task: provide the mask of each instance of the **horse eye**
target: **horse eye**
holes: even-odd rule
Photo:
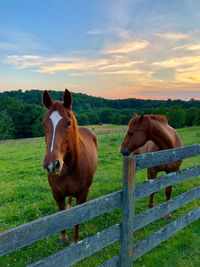
[[[131,136],[133,136],[133,132],[128,131],[128,135]]]
[[[71,125],[71,121],[68,121],[67,124],[67,126],[70,126]]]

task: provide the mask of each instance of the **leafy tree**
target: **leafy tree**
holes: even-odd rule
[[[199,123],[196,121],[198,120],[197,117],[197,115],[199,111],[199,109],[195,107],[190,107],[190,108],[186,110],[185,115],[185,125],[187,126],[191,126]]]
[[[81,114],[76,116],[78,123],[78,125],[82,126],[85,125],[89,125],[90,124],[88,116],[84,113]]]
[[[182,128],[184,126],[185,120],[185,113],[181,106],[175,105],[170,108],[170,110],[167,115],[168,121],[171,126],[175,128]]]
[[[109,108],[105,108],[107,109],[102,109],[100,112],[100,122],[105,123],[111,123],[112,118],[113,110]]]
[[[129,115],[120,114],[120,118],[122,126],[123,125],[127,125],[129,123],[130,119]]]
[[[124,109],[120,111],[121,123],[121,124],[125,125],[129,125],[128,124],[130,120],[133,116],[133,110],[131,109]],[[134,111],[135,113],[135,110]]]
[[[12,120],[12,119],[5,110],[1,110],[3,111],[0,111],[0,140],[9,139],[10,139],[14,138],[14,126]]]
[[[37,137],[44,136],[44,128],[42,124],[42,120],[44,119],[44,114],[42,114],[44,113],[40,114],[37,118],[35,122],[32,126],[32,135],[33,137]]]
[[[39,106],[34,104],[30,104],[30,105],[25,104],[24,109],[25,107],[24,122],[24,123],[26,126],[24,130],[24,135],[25,137],[29,137],[33,136],[33,131],[32,133],[33,127],[33,125],[37,122],[37,124],[41,124],[42,119],[44,118],[44,114],[45,112],[43,108]],[[39,132],[37,135],[35,131],[36,129],[35,127],[34,129],[34,136],[40,136],[42,135],[40,134],[44,132],[41,132],[41,126],[38,128]],[[38,119],[39,116],[39,118],[38,122],[37,119]]]
[[[200,125],[200,110],[199,108],[197,115],[197,125]]]
[[[89,111],[91,112],[87,112],[86,115],[88,116],[90,124],[99,124],[100,121],[98,112],[94,111]]]
[[[155,109],[151,108],[147,108],[145,109],[144,109],[143,113],[146,114],[155,114]]]
[[[121,124],[121,116],[118,114],[116,113],[112,115],[112,122],[111,120],[112,124],[116,124],[119,125]]]
[[[25,137],[24,134],[24,130],[26,127],[25,123],[24,122],[24,117],[25,113],[24,106],[21,101],[8,97],[4,98],[0,103],[2,110],[6,110],[6,111],[11,118],[13,122],[14,126],[14,132],[15,138],[21,138]]]
[[[194,107],[200,109],[200,101],[196,100],[193,97],[190,101],[174,100],[168,99],[167,101],[161,100],[146,100],[131,98],[133,99],[114,100],[110,100],[98,97],[94,97],[79,93],[72,93],[73,101],[73,112],[78,116],[79,124],[85,124],[114,123],[127,125],[132,116],[133,112],[137,113],[166,115],[167,111],[169,111],[167,115],[170,123],[173,127],[183,127],[185,122],[187,126],[196,124],[200,126],[200,115],[198,111],[193,122]],[[41,99],[42,91],[38,90],[28,90],[24,92],[20,89],[17,91],[9,91],[0,93],[0,105],[2,110],[5,110],[12,120],[14,127],[14,134],[15,138],[37,136],[43,135],[43,128],[41,124],[43,111]],[[53,100],[62,100],[63,96],[63,90],[61,91],[49,91]],[[184,110],[186,110],[186,120],[184,120]],[[87,116],[80,116],[80,114],[84,114]],[[178,106],[180,108],[173,108]]]
[[[160,115],[166,115],[167,113],[167,109],[164,107],[162,106],[160,107],[155,110],[155,114]]]

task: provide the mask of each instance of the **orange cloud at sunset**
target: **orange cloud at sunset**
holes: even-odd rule
[[[109,47],[102,51],[105,54],[125,54],[140,50],[141,50],[148,47],[150,44],[147,40],[143,40],[141,41],[124,42],[116,44],[117,43],[108,45],[108,46]]]

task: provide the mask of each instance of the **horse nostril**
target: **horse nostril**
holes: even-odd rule
[[[126,148],[123,148],[123,150],[122,148],[120,152],[124,155],[122,156],[129,156],[130,155],[130,151]]]
[[[60,164],[59,160],[57,160],[55,165],[55,169],[56,171],[60,168]]]

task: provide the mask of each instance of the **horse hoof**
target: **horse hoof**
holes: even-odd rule
[[[171,221],[172,219],[172,218],[171,214],[168,214],[164,216],[164,219],[167,221]]]
[[[59,246],[62,247],[68,245],[68,240],[64,239],[59,239]]]

